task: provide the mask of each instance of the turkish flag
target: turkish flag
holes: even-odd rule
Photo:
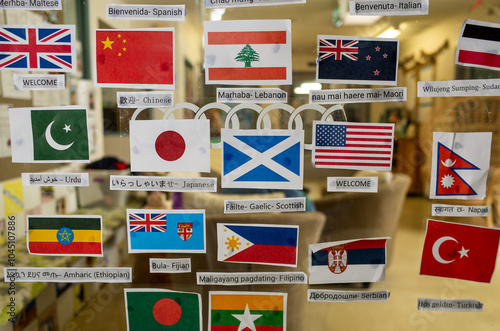
[[[489,283],[494,272],[496,261],[500,237],[500,230],[491,228],[453,223],[449,222],[439,221],[428,219],[420,270],[420,275],[427,275],[445,277]]]

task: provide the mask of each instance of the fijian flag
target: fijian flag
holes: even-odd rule
[[[334,36],[319,35],[318,40],[317,81],[328,83],[347,83],[371,85],[396,85],[397,81],[397,74],[399,39],[393,39],[358,37]]]
[[[500,70],[500,24],[479,21],[467,19],[463,24],[457,46],[456,59],[456,63],[467,66],[481,67],[496,70]]]
[[[352,169],[359,170],[371,170],[390,171],[392,166],[393,145],[394,135],[394,124],[363,123],[343,122],[329,122],[313,121],[313,154],[312,161],[314,166],[320,168]]]
[[[75,27],[72,25],[48,25],[46,26],[4,26],[0,27],[0,69],[17,70],[43,71],[72,72],[76,71],[75,46]]]

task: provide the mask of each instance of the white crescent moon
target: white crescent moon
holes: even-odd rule
[[[445,260],[440,256],[439,251],[441,244],[449,240],[454,241],[458,243],[458,241],[452,237],[448,236],[444,236],[444,237],[439,238],[434,244],[432,248],[432,253],[435,259],[439,262],[443,264],[447,264],[452,262],[456,260],[455,259],[448,261],[449,260]]]
[[[66,150],[72,146],[74,142],[71,143],[66,145],[62,145],[56,142],[51,135],[51,128],[53,124],[56,121],[52,121],[47,127],[45,133],[45,137],[47,141],[48,144],[54,149],[61,151]]]

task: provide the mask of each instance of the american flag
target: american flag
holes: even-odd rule
[[[343,55],[344,56],[356,62],[358,59],[354,54],[358,55],[358,47],[352,47],[358,43],[358,40],[348,41],[343,44],[344,41],[342,40],[329,41],[325,39],[319,39],[319,55],[321,60],[323,60],[333,56],[335,60],[342,60]]]
[[[34,71],[38,70],[64,72],[71,72],[76,70],[75,62],[75,27],[70,25],[49,25],[45,26],[4,26],[0,27],[0,69],[19,70],[29,70]]]
[[[313,146],[313,163],[315,167],[322,168],[352,169],[361,170],[391,170],[392,162],[394,131],[394,124],[354,123],[347,122],[337,123],[331,123],[314,121]]]
[[[130,227],[130,232],[167,232],[166,213],[147,213],[129,213],[128,215]]]

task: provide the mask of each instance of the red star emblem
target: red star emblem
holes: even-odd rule
[[[381,71],[375,70],[374,73],[375,76],[378,76],[380,72]]]
[[[388,55],[387,54],[383,54],[383,58],[388,58]]]
[[[371,56],[367,55],[369,56],[366,56],[366,60],[369,61],[371,60]]]
[[[376,51],[380,51],[380,47],[378,46],[376,46],[375,49]]]

